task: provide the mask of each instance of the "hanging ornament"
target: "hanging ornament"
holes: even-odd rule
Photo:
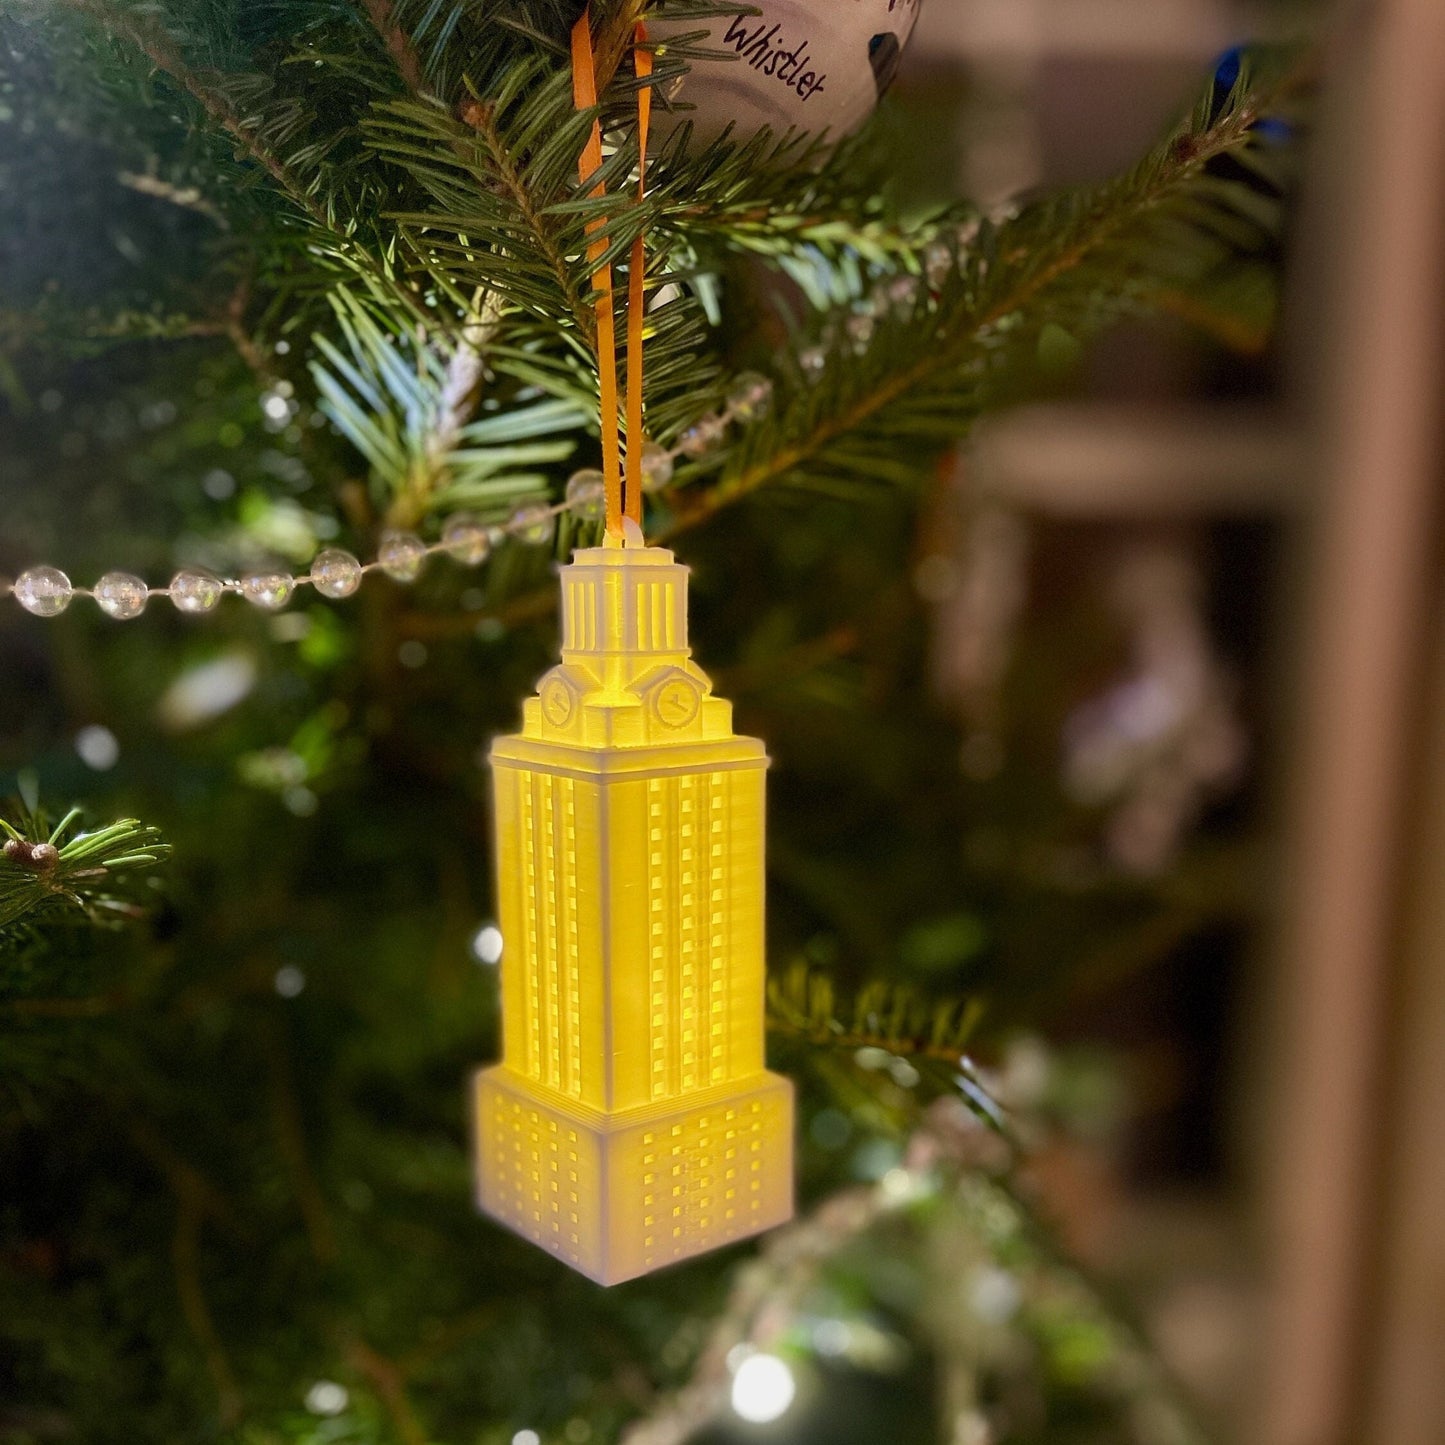
[[[791,129],[828,134],[834,141],[854,132],[869,117],[892,82],[918,16],[921,0],[755,0],[756,14],[725,16],[708,20],[662,20],[649,25],[655,41],[711,27],[704,47],[726,53],[726,59],[693,62],[690,71],[667,89],[667,100],[679,121],[692,120],[697,141],[710,141],[732,123],[739,137],[748,138],[766,125],[780,135]]]
[[[616,1283],[773,1227],[792,1217],[792,1085],[764,1069],[764,747],[731,731],[731,710],[689,658],[686,571],[668,551],[639,544],[581,550],[561,572],[563,657],[526,704],[522,732],[493,746],[504,1062],[478,1075],[475,1106],[480,1205],[486,1212],[602,1284]]]
[[[666,550],[645,545],[639,521],[650,461],[641,433],[641,326],[628,325],[627,468],[620,456],[610,273],[601,265],[593,280],[599,314],[604,450],[603,475],[584,478],[590,497],[601,482],[607,526],[603,546],[578,551],[561,571],[562,657],[525,705],[522,731],[492,746],[500,928],[503,1061],[476,1076],[475,1111],[479,1204],[487,1213],[601,1284],[615,1284],[773,1227],[793,1214],[793,1086],[764,1068],[764,747],[732,732],[730,704],[716,697],[688,648],[687,570]],[[574,31],[574,75],[578,108],[594,105],[589,16]],[[602,165],[596,129],[579,166],[584,185]],[[629,322],[640,319],[640,286],[629,286]],[[646,101],[639,119],[646,151]],[[640,281],[640,247],[630,263]]]

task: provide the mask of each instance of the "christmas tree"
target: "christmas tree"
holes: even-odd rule
[[[16,777],[0,881],[0,1441],[543,1442],[728,1440],[779,1416],[790,1440],[1196,1440],[1201,1428],[1136,1329],[1051,1239],[1019,1174],[1050,1106],[996,1068],[1017,1029],[1044,1025],[1092,968],[1114,972],[1230,904],[1208,859],[1182,891],[1107,870],[1062,880],[1035,866],[1041,846],[1085,838],[1095,819],[1044,781],[1039,738],[1012,738],[1008,764],[979,783],[959,768],[958,722],[929,694],[926,613],[912,580],[915,527],[944,459],[979,417],[1066,379],[1082,344],[1120,320],[1165,314],[1229,340],[1266,333],[1303,73],[1287,55],[1234,55],[1191,112],[1125,175],[986,214],[965,203],[921,206],[891,180],[899,140],[877,125],[852,138],[693,126],[677,83],[719,60],[717,31],[748,9],[689,0],[597,2],[585,16],[598,103],[578,105],[573,0],[68,0],[3,9],[0,342],[7,584],[1,760]],[[497,1052],[500,1011],[485,752],[556,657],[556,561],[601,540],[615,433],[645,495],[644,530],[693,568],[695,651],[770,754],[769,1061],[798,1088],[798,1221],[767,1237],[604,1291],[474,1212],[465,1078]],[[641,422],[601,379],[644,305]],[[963,847],[963,818],[989,823],[988,860]],[[654,107],[641,189],[640,92]]]

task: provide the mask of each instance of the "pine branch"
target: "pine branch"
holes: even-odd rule
[[[346,1353],[350,1362],[371,1384],[382,1402],[403,1445],[428,1445],[429,1436],[419,1422],[407,1391],[405,1379],[397,1366],[358,1336],[353,1336],[346,1341]]]
[[[914,1255],[934,1262],[917,1273],[913,1317],[935,1371],[967,1381],[969,1394],[946,1402],[948,1439],[967,1402],[993,1389],[1004,1395],[1009,1381],[1008,1359],[1023,1360],[1021,1375],[1037,1393],[1055,1371],[1067,1398],[1082,1404],[1091,1388],[1103,1390],[1125,1418],[1148,1418],[1185,1445],[1201,1445],[1209,1438],[1184,1391],[1159,1362],[1132,1312],[1070,1259],[1014,1183],[996,1140],[961,1121],[957,1109],[942,1103],[930,1109],[904,1143],[901,1162],[876,1183],[841,1190],[764,1240],[748,1268],[740,1272],[682,1387],[661,1395],[621,1436],[621,1445],[678,1445],[724,1432],[739,1357],[766,1351],[789,1359],[807,1337],[821,1298],[846,1318],[871,1254]],[[995,1317],[959,1306],[959,1279],[987,1271],[1004,1272],[1018,1293],[1011,1309]],[[1050,1366],[1048,1345],[1071,1331],[1105,1346],[1110,1368],[1081,1373],[1075,1354]],[[1089,1438],[1118,1438],[1107,1429]]]
[[[636,25],[653,6],[652,0],[618,0],[595,26],[594,47],[596,80],[599,96],[608,90],[624,58],[633,48]]]
[[[1242,77],[1231,103],[1214,119],[1203,104],[1188,123],[1131,174],[1096,189],[1030,205],[994,231],[986,228],[933,308],[921,303],[904,321],[882,319],[878,336],[860,360],[846,343],[835,342],[826,376],[838,378],[831,391],[799,394],[771,425],[756,429],[726,460],[716,484],[686,492],[656,535],[664,541],[778,480],[829,470],[885,477],[898,468],[897,445],[907,437],[934,446],[959,437],[986,404],[1017,383],[1021,362],[1034,363],[1034,340],[1045,323],[1069,322],[1075,334],[1091,332],[1121,315],[1146,311],[1163,300],[1174,312],[1210,267],[1278,221],[1280,205],[1263,203],[1241,183],[1218,180],[1210,165],[1227,157],[1269,176],[1277,165],[1255,127],[1290,102],[1311,78],[1309,65],[1300,65],[1253,91]]]
[[[476,297],[473,313],[457,339],[442,382],[436,422],[424,444],[426,470],[407,499],[398,498],[387,518],[391,526],[410,527],[429,509],[435,493],[449,473],[450,456],[462,445],[465,428],[476,413],[484,378],[486,347],[496,332],[500,318],[500,308],[491,293]]]
[[[418,97],[428,94],[422,62],[410,38],[397,20],[390,0],[359,0],[368,18],[382,40],[407,88]]]
[[[823,1069],[840,1087],[845,1085],[829,1056],[845,1054],[866,1071],[874,1073],[906,1090],[924,1084],[934,1093],[956,1097],[993,1132],[1015,1145],[1013,1126],[965,1052],[987,1008],[982,998],[932,999],[905,985],[877,980],[862,987],[850,1001],[840,998],[830,976],[803,963],[768,981],[768,1026],[771,1033],[807,1045],[812,1066]]]
[[[95,921],[138,914],[135,882],[170,853],[158,830],[133,819],[123,819],[94,831],[67,836],[81,812],[73,808],[53,830],[38,813],[22,812],[20,828],[0,817],[0,828],[6,836],[0,866],[0,931],[32,923],[54,908],[76,908]]]
[[[94,18],[113,34],[129,42],[152,62],[153,67],[169,76],[199,104],[212,121],[231,136],[246,153],[263,166],[281,190],[318,225],[332,230],[332,219],[292,168],[265,143],[252,122],[241,114],[224,92],[191,67],[170,37],[149,19],[104,0],[61,0],[72,9]]]
[[[1127,175],[1097,188],[1035,202],[999,225],[975,222],[975,242],[958,253],[958,272],[934,298],[924,294],[906,315],[879,316],[877,334],[860,358],[841,324],[850,312],[832,317],[834,338],[822,381],[796,383],[773,418],[747,427],[730,452],[679,470],[676,483],[659,497],[653,539],[665,541],[777,482],[835,492],[887,482],[910,487],[925,472],[937,450],[959,439],[982,411],[1023,394],[1038,374],[1038,337],[1051,324],[1083,337],[1123,315],[1169,314],[1194,321],[1228,344],[1257,348],[1270,311],[1263,263],[1238,257],[1261,244],[1282,213],[1282,203],[1216,177],[1210,168],[1224,157],[1258,175],[1278,194],[1291,151],[1255,130],[1260,119],[1286,109],[1311,76],[1306,64],[1254,85],[1246,73],[1222,110],[1203,105],[1152,155]],[[649,337],[650,419],[656,435],[675,417],[690,422],[705,405],[712,389],[698,379],[698,357],[675,331]],[[903,260],[902,275],[922,269],[921,247],[953,223],[936,220],[914,232],[891,231],[887,254]],[[503,602],[493,614],[509,621],[551,612],[555,588]],[[418,637],[472,630],[477,618],[410,619]],[[652,392],[675,366],[684,376],[674,403]],[[756,143],[718,155],[730,172],[740,155],[759,158]],[[1253,277],[1245,305],[1228,293],[1238,276]],[[561,384],[538,363],[530,377],[550,389]],[[732,175],[718,184],[717,205],[736,192]],[[438,260],[439,270],[453,262],[460,248]],[[716,467],[721,478],[709,486],[706,473]]]
[[[851,1001],[839,997],[834,981],[823,972],[801,964],[768,981],[769,1028],[816,1046],[838,1049],[875,1048],[899,1057],[940,1061],[956,1071],[986,1007],[979,998],[932,1000],[907,987],[883,982],[872,983],[859,990]]]
[[[875,1185],[840,1191],[807,1214],[770,1236],[752,1267],[740,1272],[720,1316],[713,1323],[686,1385],[659,1400],[647,1416],[626,1427],[620,1445],[681,1445],[710,1432],[708,1427],[725,1416],[733,1372],[728,1359],[746,1347],[765,1348],[775,1343],[773,1333],[799,1311],[832,1260],[878,1225],[895,1206],[881,1186]]]
[[[963,221],[969,208],[959,208],[909,227],[899,227],[883,196],[890,161],[868,130],[833,147],[807,134],[776,135],[767,128],[748,138],[725,136],[699,148],[688,125],[678,128],[649,163],[650,195],[656,214],[652,224],[655,237],[676,234],[694,244],[717,243],[741,248],[770,262],[796,256],[805,245],[833,258],[849,253],[868,264],[888,264],[913,258],[942,230]]]
[[[383,297],[338,291],[331,299],[343,346],[320,334],[314,339],[320,358],[311,368],[320,396],[320,409],[368,461],[374,477],[384,490],[389,524],[413,527],[436,508],[466,505],[490,515],[508,511],[521,497],[546,495],[548,478],[534,468],[566,458],[575,445],[566,435],[581,426],[584,413],[568,402],[533,398],[489,402],[492,408],[476,420],[484,351],[498,322],[495,300],[483,297],[459,337],[437,340],[418,324],[399,328]]]
[[[477,99],[463,106],[460,118],[482,138],[499,182],[539,253],[543,257],[577,327],[594,357],[597,345],[595,312],[584,303],[582,291],[567,260],[563,246],[551,222],[544,217],[545,203],[534,197],[517,166],[511,148],[498,129],[495,108]]]
[[[192,186],[181,187],[151,173],[140,174],[122,170],[117,173],[116,179],[122,185],[137,192],[201,214],[222,230],[230,230],[230,222],[223,212],[205,197],[198,187]]]

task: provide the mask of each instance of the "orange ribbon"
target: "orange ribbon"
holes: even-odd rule
[[[596,302],[601,431],[607,532],[620,537],[624,518],[642,524],[642,439],[645,246],[640,235],[632,246],[629,269],[627,333],[627,466],[623,476],[618,420],[618,387],[613,283],[610,263],[596,267],[593,274]],[[571,39],[574,103],[579,110],[595,108],[598,101],[589,7],[574,27]],[[638,90],[639,204],[645,196],[645,163],[650,125],[651,87],[643,83]],[[600,122],[595,118],[579,162],[579,178],[584,186],[600,171],[603,161]],[[642,83],[652,74],[652,53],[642,48],[647,33],[640,23],[634,31],[636,74]],[[595,264],[607,250],[607,239],[599,234],[588,245],[588,259]],[[589,237],[606,229],[606,217],[598,217],[586,223]],[[606,194],[600,182],[590,192],[594,198]]]
[[[642,488],[643,330],[644,322],[645,242],[640,233],[632,245],[629,268],[627,402],[626,515],[640,526],[642,521]],[[638,94],[638,144],[639,148],[637,202],[641,204],[645,198],[646,180],[646,162],[650,125],[652,88],[645,83],[652,75],[653,59],[651,52],[643,48],[646,37],[646,27],[640,23],[635,26],[635,68],[640,87]]]

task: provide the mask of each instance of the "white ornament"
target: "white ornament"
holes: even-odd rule
[[[712,26],[704,47],[726,52],[728,60],[694,62],[691,71],[668,89],[666,100],[675,107],[676,121],[692,120],[697,141],[709,141],[733,123],[737,137],[746,139],[767,125],[780,135],[793,128],[815,134],[825,131],[836,141],[860,128],[892,81],[915,24],[922,0],[753,0],[759,14],[725,16],[709,21],[649,21],[649,34],[665,45],[667,37]]]

